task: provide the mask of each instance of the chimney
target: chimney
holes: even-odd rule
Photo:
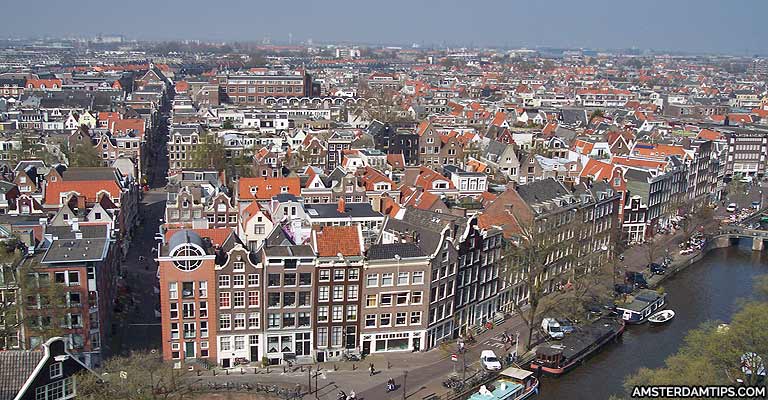
[[[337,211],[340,213],[344,213],[345,211],[345,202],[344,197],[339,197]]]

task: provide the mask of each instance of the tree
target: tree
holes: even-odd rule
[[[580,238],[582,234],[581,218],[575,217],[572,222],[554,228],[544,229],[534,224],[522,226],[520,231],[509,245],[504,257],[507,268],[507,279],[514,285],[520,284],[527,295],[527,309],[516,301],[512,302],[514,310],[522,319],[528,330],[526,349],[531,347],[533,334],[543,317],[552,312],[578,319],[588,304],[596,301],[605,294],[607,264],[600,265],[586,273],[576,273],[577,269],[574,265],[577,251],[576,247],[578,240],[558,239],[572,237]],[[556,274],[562,268],[564,272]]]
[[[18,245],[18,240],[15,238],[0,243],[0,350],[15,346],[15,342],[14,338],[16,337],[22,322],[20,310],[18,304],[18,283],[16,271],[18,263],[21,258],[21,252]]]
[[[70,151],[66,151],[65,153],[69,162],[69,167],[97,167],[102,166],[103,159],[94,146],[83,143],[78,143]]]
[[[163,361],[159,353],[145,352],[134,352],[127,356],[120,356],[112,358],[106,361],[99,375],[95,375],[89,371],[82,371],[77,378],[78,395],[85,399],[96,400],[110,400],[115,399],[138,400],[160,399],[169,400],[178,400],[190,398],[191,389],[186,379],[186,370],[174,369],[172,365]]]
[[[227,166],[226,151],[223,144],[218,139],[215,134],[210,132],[200,136],[198,144],[194,148],[191,155],[192,164],[192,168],[208,168],[220,171],[224,169]]]
[[[589,120],[591,122],[595,119],[604,117],[604,113],[603,110],[598,108],[599,109],[595,109],[590,115]]]
[[[223,122],[222,127],[224,129],[233,129],[235,128],[233,123],[232,121],[228,119]]]
[[[700,327],[689,332],[684,343],[677,353],[667,358],[664,366],[656,369],[642,368],[625,380],[625,389],[631,396],[633,387],[641,385],[699,385],[704,382],[708,385],[734,385],[740,381],[747,385],[765,385],[764,379],[753,372],[765,367],[765,361],[768,357],[768,303],[765,299],[768,287],[768,279],[764,275],[756,283],[757,298],[742,303],[738,310],[734,315],[730,324],[724,325],[714,321],[704,323]]]
[[[747,186],[738,179],[734,178],[727,184],[726,188],[728,199],[728,201],[736,203],[742,207],[746,205],[747,199]]]

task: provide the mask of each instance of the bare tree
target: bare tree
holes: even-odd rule
[[[79,395],[86,399],[95,400],[110,400],[115,399],[138,400],[180,400],[192,397],[190,385],[187,379],[186,369],[174,369],[172,364],[163,361],[160,353],[146,352],[134,352],[127,356],[115,357],[106,361],[102,370],[98,371],[100,375],[95,375],[88,371],[81,373],[77,381]]]

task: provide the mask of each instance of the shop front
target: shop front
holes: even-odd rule
[[[362,335],[362,352],[365,354],[388,352],[413,351],[419,351],[424,349],[425,343],[424,339],[425,335],[425,331],[421,330],[419,331],[384,333],[366,334]]]

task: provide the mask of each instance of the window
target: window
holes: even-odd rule
[[[241,261],[239,262],[234,262],[233,265],[233,271],[238,272],[243,272],[245,269],[245,263]]]
[[[302,312],[298,313],[298,326],[301,327],[305,327],[310,325],[310,313],[308,312]]]
[[[190,298],[194,297],[194,282],[182,282],[182,298]]]
[[[358,313],[357,305],[347,305],[346,308],[346,320],[349,321],[357,321],[357,311]]]
[[[178,299],[178,283],[176,282],[170,282],[169,285],[169,299],[173,300]]]
[[[68,378],[49,383],[44,386],[38,387],[35,390],[35,400],[60,400],[74,398],[76,394],[75,389],[75,384],[73,376]]]
[[[226,336],[228,337],[221,337],[219,338],[220,346],[220,350],[223,351],[230,351],[231,349],[231,342],[230,337]]]
[[[280,285],[280,274],[268,274],[268,286],[271,287],[279,287]]]
[[[49,366],[49,373],[50,379],[55,379],[60,377],[63,376],[62,363],[60,362],[56,362]]]
[[[379,318],[380,324],[380,326],[390,326],[391,324],[391,314],[389,313],[384,313],[380,314],[380,320]]]
[[[205,301],[201,301],[200,303],[199,301],[200,311],[200,318],[207,318],[208,315],[207,314],[208,309],[207,308],[207,302]]]
[[[342,321],[343,315],[343,306],[339,305],[336,305],[332,307],[332,319],[334,322],[338,322]]]
[[[195,316],[195,303],[183,303],[182,306],[182,318],[188,319],[189,318],[194,318]]]
[[[184,323],[183,326],[184,338],[187,339],[192,339],[196,337],[196,324],[194,323]]]
[[[255,307],[259,306],[259,292],[257,291],[249,291],[248,294],[248,306],[251,307]]]
[[[329,299],[329,287],[325,286],[322,286],[318,288],[318,301],[328,301]]]
[[[359,280],[359,269],[355,268],[348,270],[348,280],[352,281],[356,281]]]
[[[284,286],[296,286],[296,274],[294,273],[288,273],[284,274],[284,283],[283,281]]]
[[[219,288],[229,288],[230,286],[230,276],[228,275],[220,275],[219,278]]]
[[[318,322],[327,322],[328,320],[328,307],[326,306],[320,306],[319,308],[318,306],[318,311],[317,318]]]
[[[283,295],[283,307],[295,307],[296,305],[296,296],[295,292],[284,292]]]
[[[340,301],[344,299],[344,286],[338,285],[337,285],[333,287],[333,300],[336,301]]]
[[[413,311],[415,312],[411,312],[410,320],[410,324],[413,325],[417,325],[421,324],[422,318],[422,312],[420,311]]]
[[[220,292],[219,295],[219,307],[222,308],[228,308],[231,306],[230,299],[230,292]]]
[[[405,312],[399,312],[396,314],[395,325],[399,326],[406,325],[407,321],[407,313]]]
[[[249,329],[256,329],[260,327],[260,314],[258,313],[252,313],[248,314],[248,325]]]
[[[243,275],[234,275],[232,281],[232,286],[237,288],[241,288],[245,286],[245,276]]]
[[[268,328],[279,328],[280,326],[280,314],[273,313],[269,313],[271,314],[268,314]]]
[[[415,291],[411,293],[411,304],[421,304],[422,302],[422,292],[420,291]]]
[[[368,327],[375,327],[376,325],[376,314],[367,314],[365,318],[365,326]]]
[[[393,284],[393,273],[383,273],[382,276],[382,286],[392,286]]]
[[[234,329],[245,329],[246,314],[244,313],[236,313],[234,317],[234,324],[233,322]]]
[[[397,285],[408,285],[409,281],[409,273],[407,272],[399,272],[398,274],[398,278]]]
[[[202,298],[207,298],[207,281],[200,281],[198,283],[199,297]]]
[[[208,333],[208,325],[207,321],[201,321],[200,324],[200,337],[202,338],[206,338],[209,336]]]
[[[377,305],[377,295],[375,294],[370,294],[366,296],[366,307],[376,307]]]
[[[317,346],[320,347],[327,347],[328,339],[328,328],[326,327],[318,327],[317,330]]]
[[[235,336],[234,339],[234,350],[243,350],[245,347],[245,337],[243,336]]]
[[[424,271],[416,271],[412,273],[412,282],[414,285],[419,284],[423,284],[424,282]]]
[[[301,291],[303,292],[299,292],[299,296],[298,305],[300,307],[309,307],[310,305],[310,292],[306,291]]]
[[[170,313],[170,318],[173,319],[178,319],[178,303],[172,302],[169,307]]]
[[[328,282],[330,279],[330,270],[326,269],[321,269],[319,272],[319,281],[324,282]]]
[[[75,271],[69,271],[68,274],[68,284],[71,286],[79,285],[80,283],[79,276],[79,272]]]
[[[358,298],[358,287],[355,285],[349,285],[347,288],[347,300],[357,300]]]
[[[222,330],[227,330],[231,329],[231,315],[229,314],[221,314],[219,317],[219,329]]]
[[[311,273],[300,273],[299,276],[299,285],[304,286],[308,286],[312,284]]]
[[[404,293],[397,293],[396,298],[397,305],[407,305],[408,301],[408,293],[406,292],[402,292]]]
[[[259,284],[259,275],[257,274],[249,274],[248,277],[248,286],[258,286]]]
[[[334,269],[333,274],[334,278],[333,276],[334,281],[343,281],[345,276],[345,271],[342,269]]]
[[[282,324],[283,328],[290,327],[294,327],[295,325],[295,314],[293,313],[283,313],[283,322]]]
[[[336,347],[338,347],[342,345],[342,327],[338,326],[334,326],[332,327],[331,336],[331,346]]]
[[[390,293],[382,293],[381,296],[380,300],[380,304],[382,307],[391,306],[392,304],[392,294]]]
[[[171,327],[170,329],[171,335],[171,339],[175,340],[179,339],[179,324],[177,323],[171,323]]]
[[[236,308],[241,308],[245,307],[245,292],[241,291],[238,291],[233,293],[233,306]]]
[[[378,274],[367,274],[366,281],[366,287],[374,287],[378,286]]]

